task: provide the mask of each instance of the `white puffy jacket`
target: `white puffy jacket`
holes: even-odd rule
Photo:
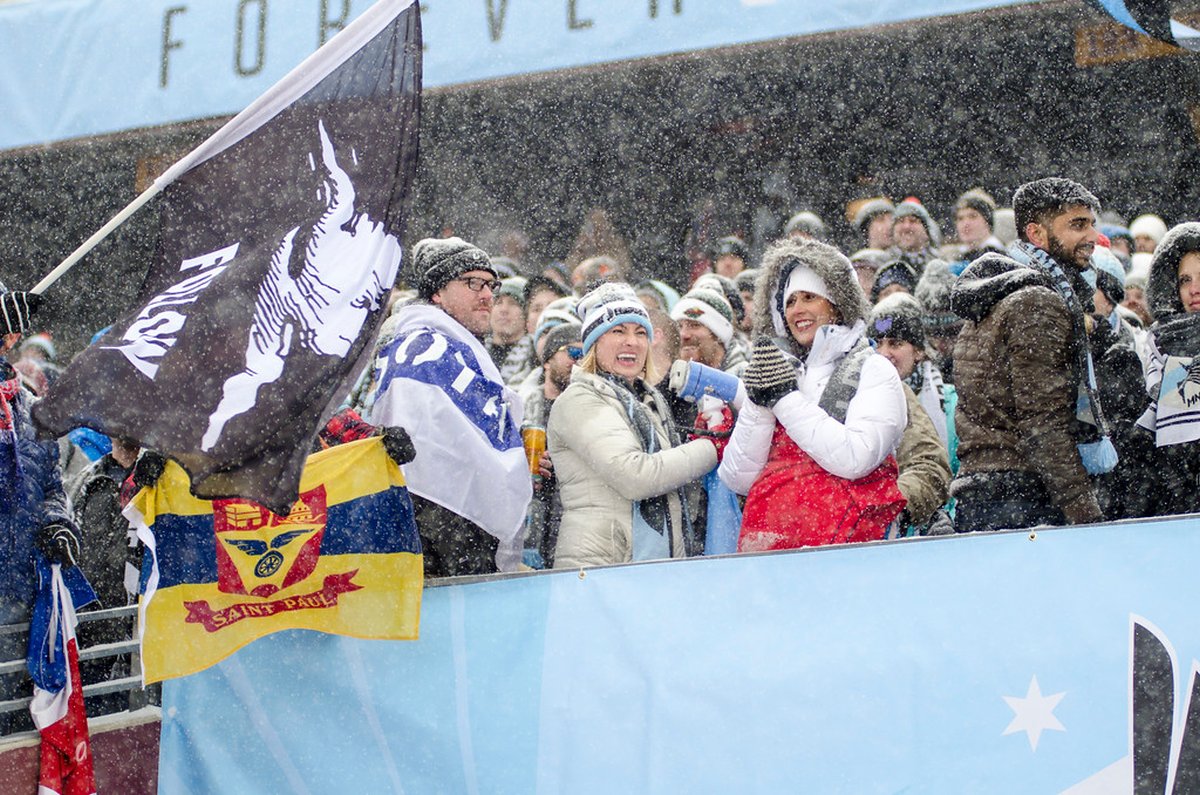
[[[896,449],[907,423],[906,401],[896,369],[883,356],[871,355],[864,362],[857,391],[849,403],[845,423],[838,422],[818,406],[819,399],[840,361],[862,336],[864,326],[861,321],[852,326],[827,325],[820,328],[798,379],[798,390],[781,399],[772,410],[747,402],[739,416],[718,472],[723,483],[738,494],[747,494],[766,464],[777,419],[796,444],[832,475],[851,480],[861,478],[875,469]]]

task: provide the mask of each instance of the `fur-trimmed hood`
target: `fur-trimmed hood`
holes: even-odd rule
[[[781,305],[782,290],[793,269],[798,266],[807,267],[824,282],[841,317],[841,324],[849,327],[867,318],[869,307],[849,260],[834,247],[813,240],[785,239],[772,244],[763,254],[755,296],[754,333],[777,337],[781,335],[773,320],[772,308]],[[784,337],[790,338],[784,329]]]
[[[1151,264],[1147,288],[1147,301],[1151,314],[1158,320],[1185,312],[1179,293],[1177,282],[1179,264],[1183,256],[1189,252],[1200,251],[1200,223],[1188,222],[1176,226],[1167,232],[1156,249]]]

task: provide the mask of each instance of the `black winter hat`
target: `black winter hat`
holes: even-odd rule
[[[952,336],[957,334],[963,323],[962,319],[955,314],[951,307],[951,294],[956,278],[944,261],[932,260],[927,263],[919,281],[913,291],[913,295],[925,311],[924,322],[927,334],[937,337]]]
[[[893,213],[893,225],[901,218],[912,216],[917,218],[923,225],[931,241],[935,240],[940,234],[927,210],[923,205],[916,201],[905,200],[897,204]]]
[[[879,301],[879,294],[887,287],[893,284],[901,284],[910,294],[914,290],[919,278],[914,268],[908,263],[902,260],[893,260],[879,269],[874,283],[871,290],[871,299],[873,303]]]
[[[416,242],[412,251],[414,281],[420,298],[427,301],[451,281],[465,273],[476,270],[480,270],[497,275],[488,255],[480,248],[458,237],[444,238],[427,238]]]
[[[784,229],[785,236],[789,236],[794,232],[798,231],[816,239],[822,239],[826,236],[827,230],[825,223],[817,214],[811,211],[802,211],[793,215],[786,223]]]
[[[866,334],[870,339],[875,340],[886,338],[901,340],[910,343],[919,349],[925,349],[926,337],[923,321],[924,309],[913,296],[901,292],[884,297],[873,309],[868,319]]]
[[[888,198],[878,197],[865,202],[856,212],[852,224],[860,233],[864,233],[867,225],[875,218],[881,215],[894,213],[896,207]]]
[[[573,343],[581,345],[581,338],[582,326],[577,323],[562,323],[555,326],[545,333],[544,337],[545,341],[540,360],[543,365],[559,351],[564,347]]]
[[[755,268],[748,268],[739,273],[734,279],[734,282],[739,291],[748,291],[753,293],[756,288],[759,270]]]
[[[527,305],[535,293],[541,291],[550,291],[555,293],[559,298],[570,294],[570,291],[562,284],[548,277],[541,275],[536,275],[529,278],[526,282],[523,289],[524,299],[524,304]]]

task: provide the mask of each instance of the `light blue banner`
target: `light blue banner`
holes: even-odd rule
[[[1199,519],[1191,519],[908,541],[757,556],[734,556],[560,573],[426,590],[419,642],[369,642],[297,632],[263,638],[207,672],[165,684],[160,772],[160,792],[534,792],[1108,793],[1132,791],[1130,708],[1131,628],[1135,618],[1158,632],[1174,654],[1176,699],[1165,712],[1180,736],[1186,680],[1200,651]]]
[[[0,149],[237,113],[371,4],[365,0],[112,0],[19,0],[0,4]],[[429,0],[423,4],[426,48],[425,86],[432,87],[913,19],[1014,4],[1015,0],[685,0]]]

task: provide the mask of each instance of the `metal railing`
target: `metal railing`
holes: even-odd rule
[[[126,675],[89,682],[89,675],[81,671],[85,704],[89,717],[127,711],[132,712],[161,701],[161,687],[157,684],[145,689],[142,684],[139,642],[135,635],[137,605],[77,612],[79,627],[77,631],[80,664],[109,659],[115,664],[120,657],[128,657],[128,669]],[[27,711],[32,699],[32,681],[28,678],[25,657],[23,653],[18,659],[0,661],[0,677],[14,679],[21,676],[25,682],[21,688],[22,696],[0,701],[0,737],[8,738],[28,732],[30,724],[20,719],[16,713]],[[86,626],[107,623],[115,635],[119,630],[120,640],[84,645],[83,639],[88,633]],[[28,622],[7,625],[0,625],[0,639],[18,636],[28,639]],[[126,698],[99,698],[115,694],[127,694]]]

